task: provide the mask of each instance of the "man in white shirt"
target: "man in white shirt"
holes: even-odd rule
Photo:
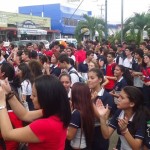
[[[79,80],[79,74],[75,68],[70,64],[69,58],[67,54],[61,54],[58,58],[58,63],[60,68],[62,69],[66,69],[68,72],[69,75],[70,73],[72,85],[77,82],[81,82]]]
[[[132,56],[133,48],[132,47],[128,47],[125,49],[125,53],[126,57],[123,62],[123,66],[127,68],[132,69],[132,66],[134,58]]]

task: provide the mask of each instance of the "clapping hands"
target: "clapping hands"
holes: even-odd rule
[[[105,107],[100,99],[99,98],[96,102],[96,109],[99,114],[100,117],[107,119],[106,117],[109,110],[108,105],[109,104],[105,105],[107,106]]]
[[[128,118],[126,117],[123,119],[118,119],[118,124],[120,128],[120,131],[123,132],[127,129],[128,122]]]

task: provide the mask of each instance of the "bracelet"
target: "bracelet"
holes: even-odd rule
[[[5,108],[7,107],[5,106],[0,106],[0,110],[4,109]]]
[[[12,91],[7,94],[6,95],[6,101],[10,100],[15,94],[14,91]]]
[[[121,132],[122,135],[125,135],[128,131],[128,127],[125,131]]]

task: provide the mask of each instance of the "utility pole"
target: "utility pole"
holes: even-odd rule
[[[105,39],[107,40],[108,33],[108,29],[107,18],[107,0],[105,0]]]
[[[121,0],[121,44],[123,41],[123,25],[124,27],[123,19],[124,13],[123,0]]]

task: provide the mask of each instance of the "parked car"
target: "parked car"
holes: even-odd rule
[[[43,42],[45,46],[46,49],[49,49],[49,42],[46,40],[22,40],[18,41],[14,41],[10,42],[17,46],[24,45],[22,46],[26,46],[27,43],[32,42],[30,43],[35,43],[40,44],[38,43]]]

